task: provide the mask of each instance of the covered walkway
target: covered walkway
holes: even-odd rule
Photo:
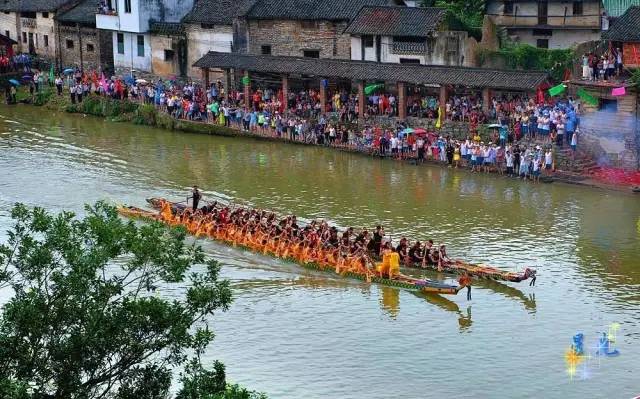
[[[250,81],[252,74],[265,74],[272,77],[279,76],[281,80],[281,88],[286,98],[289,88],[289,80],[293,78],[308,82],[315,81],[314,87],[319,91],[322,104],[326,104],[328,81],[349,81],[357,83],[358,104],[365,104],[365,86],[367,82],[383,82],[396,85],[398,97],[398,117],[402,119],[406,118],[407,85],[439,88],[440,105],[447,102],[449,91],[456,87],[470,88],[482,91],[483,107],[488,107],[491,99],[491,90],[534,93],[539,85],[547,81],[548,73],[540,71],[523,71],[474,68],[382,63],[363,61],[328,59],[321,59],[210,52],[194,63],[194,67],[202,68],[205,84],[209,85],[209,71],[214,68],[224,70],[228,84],[231,70],[243,73],[245,82]],[[244,84],[244,99],[250,99],[251,84]],[[364,117],[365,107],[361,105],[358,111],[360,119]]]

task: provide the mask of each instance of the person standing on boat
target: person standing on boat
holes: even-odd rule
[[[193,211],[195,212],[198,208],[198,206],[199,202],[202,197],[202,195],[198,188],[198,186],[194,185],[192,191],[192,196],[188,197],[187,200],[187,204],[189,199],[192,199],[193,205]]]
[[[467,289],[467,300],[471,300],[471,278],[467,272],[465,272],[458,280],[459,283],[461,287],[466,287]]]

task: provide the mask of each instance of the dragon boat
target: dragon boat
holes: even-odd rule
[[[468,263],[461,260],[453,260],[449,263],[440,265],[420,264],[403,264],[403,267],[418,269],[427,269],[450,274],[461,275],[465,274],[477,278],[497,281],[520,282],[531,279],[530,285],[535,285],[536,277],[536,270],[528,267],[520,272],[511,272],[488,266]],[[151,198],[146,201],[155,209],[160,210],[165,200],[160,198]],[[175,212],[180,212],[188,207],[181,203],[169,202]],[[376,256],[371,257],[376,258]]]
[[[389,278],[374,274],[372,271],[365,273],[361,273],[354,271],[343,271],[337,274],[344,277],[395,287],[426,293],[445,294],[456,295],[464,286],[447,284],[442,282],[429,279],[421,279],[408,276],[401,274],[393,278]],[[149,221],[159,221],[164,223],[159,213],[132,206],[118,206],[118,211],[122,216]],[[288,257],[284,259],[290,261],[308,269],[335,273],[335,268],[333,267],[314,262],[302,262],[296,259]],[[210,239],[239,247],[243,247],[251,251],[256,252],[253,248],[223,239],[206,236]],[[151,199],[147,201],[155,207],[161,203],[159,199]],[[184,210],[185,206],[179,206],[182,204],[170,203],[177,210]],[[274,252],[268,252],[271,256],[278,257]],[[186,225],[181,225],[184,227],[188,229]]]

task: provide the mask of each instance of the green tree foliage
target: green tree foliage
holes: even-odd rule
[[[481,29],[483,22],[486,4],[486,0],[422,0],[421,6],[426,7],[439,7],[447,10],[446,22],[449,30],[455,30],[466,31],[472,36],[481,39]]]
[[[241,390],[248,396],[233,396],[238,388],[226,385],[223,365],[216,363],[212,371],[203,367],[200,357],[214,337],[206,322],[215,312],[227,310],[232,298],[229,283],[219,279],[219,263],[206,259],[200,246],[185,244],[186,232],[182,229],[169,229],[159,223],[139,225],[120,219],[115,208],[101,202],[86,208],[86,217],[78,219],[69,211],[54,215],[40,208],[29,209],[18,203],[10,213],[16,224],[8,233],[8,241],[0,247],[0,291],[14,293],[3,306],[0,318],[0,397],[14,399],[69,398],[162,399],[167,398],[172,379],[172,368],[185,368],[181,379],[183,387],[178,395],[184,399],[224,398],[258,398],[256,393]],[[172,299],[158,294],[164,288],[172,288]],[[199,272],[190,272],[194,265]]]
[[[493,57],[499,57],[503,59],[507,67],[512,69],[535,70],[547,71],[555,81],[559,81],[563,80],[565,70],[572,70],[574,59],[574,53],[571,49],[563,50],[537,48],[527,44],[513,44],[495,51],[484,51],[480,53],[481,64],[487,59]]]

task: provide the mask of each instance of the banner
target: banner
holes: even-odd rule
[[[564,84],[560,84],[558,85],[553,87],[548,90],[548,92],[551,97],[556,96],[562,93],[566,90],[566,86]]]
[[[442,106],[441,106],[439,107],[438,108],[438,115],[436,125],[435,124],[436,129],[440,129],[442,124]]]
[[[590,94],[582,88],[579,88],[577,92],[578,97],[583,101],[588,104],[592,106],[597,106],[599,102],[597,98]]]
[[[620,87],[618,88],[613,88],[612,91],[612,96],[624,96],[626,93],[625,87]]]
[[[385,87],[384,86],[384,84],[372,84],[365,87],[364,92],[367,95],[369,95],[376,91],[377,89]]]
[[[241,80],[242,84],[246,86],[250,85],[250,78],[247,76],[243,76]]]

